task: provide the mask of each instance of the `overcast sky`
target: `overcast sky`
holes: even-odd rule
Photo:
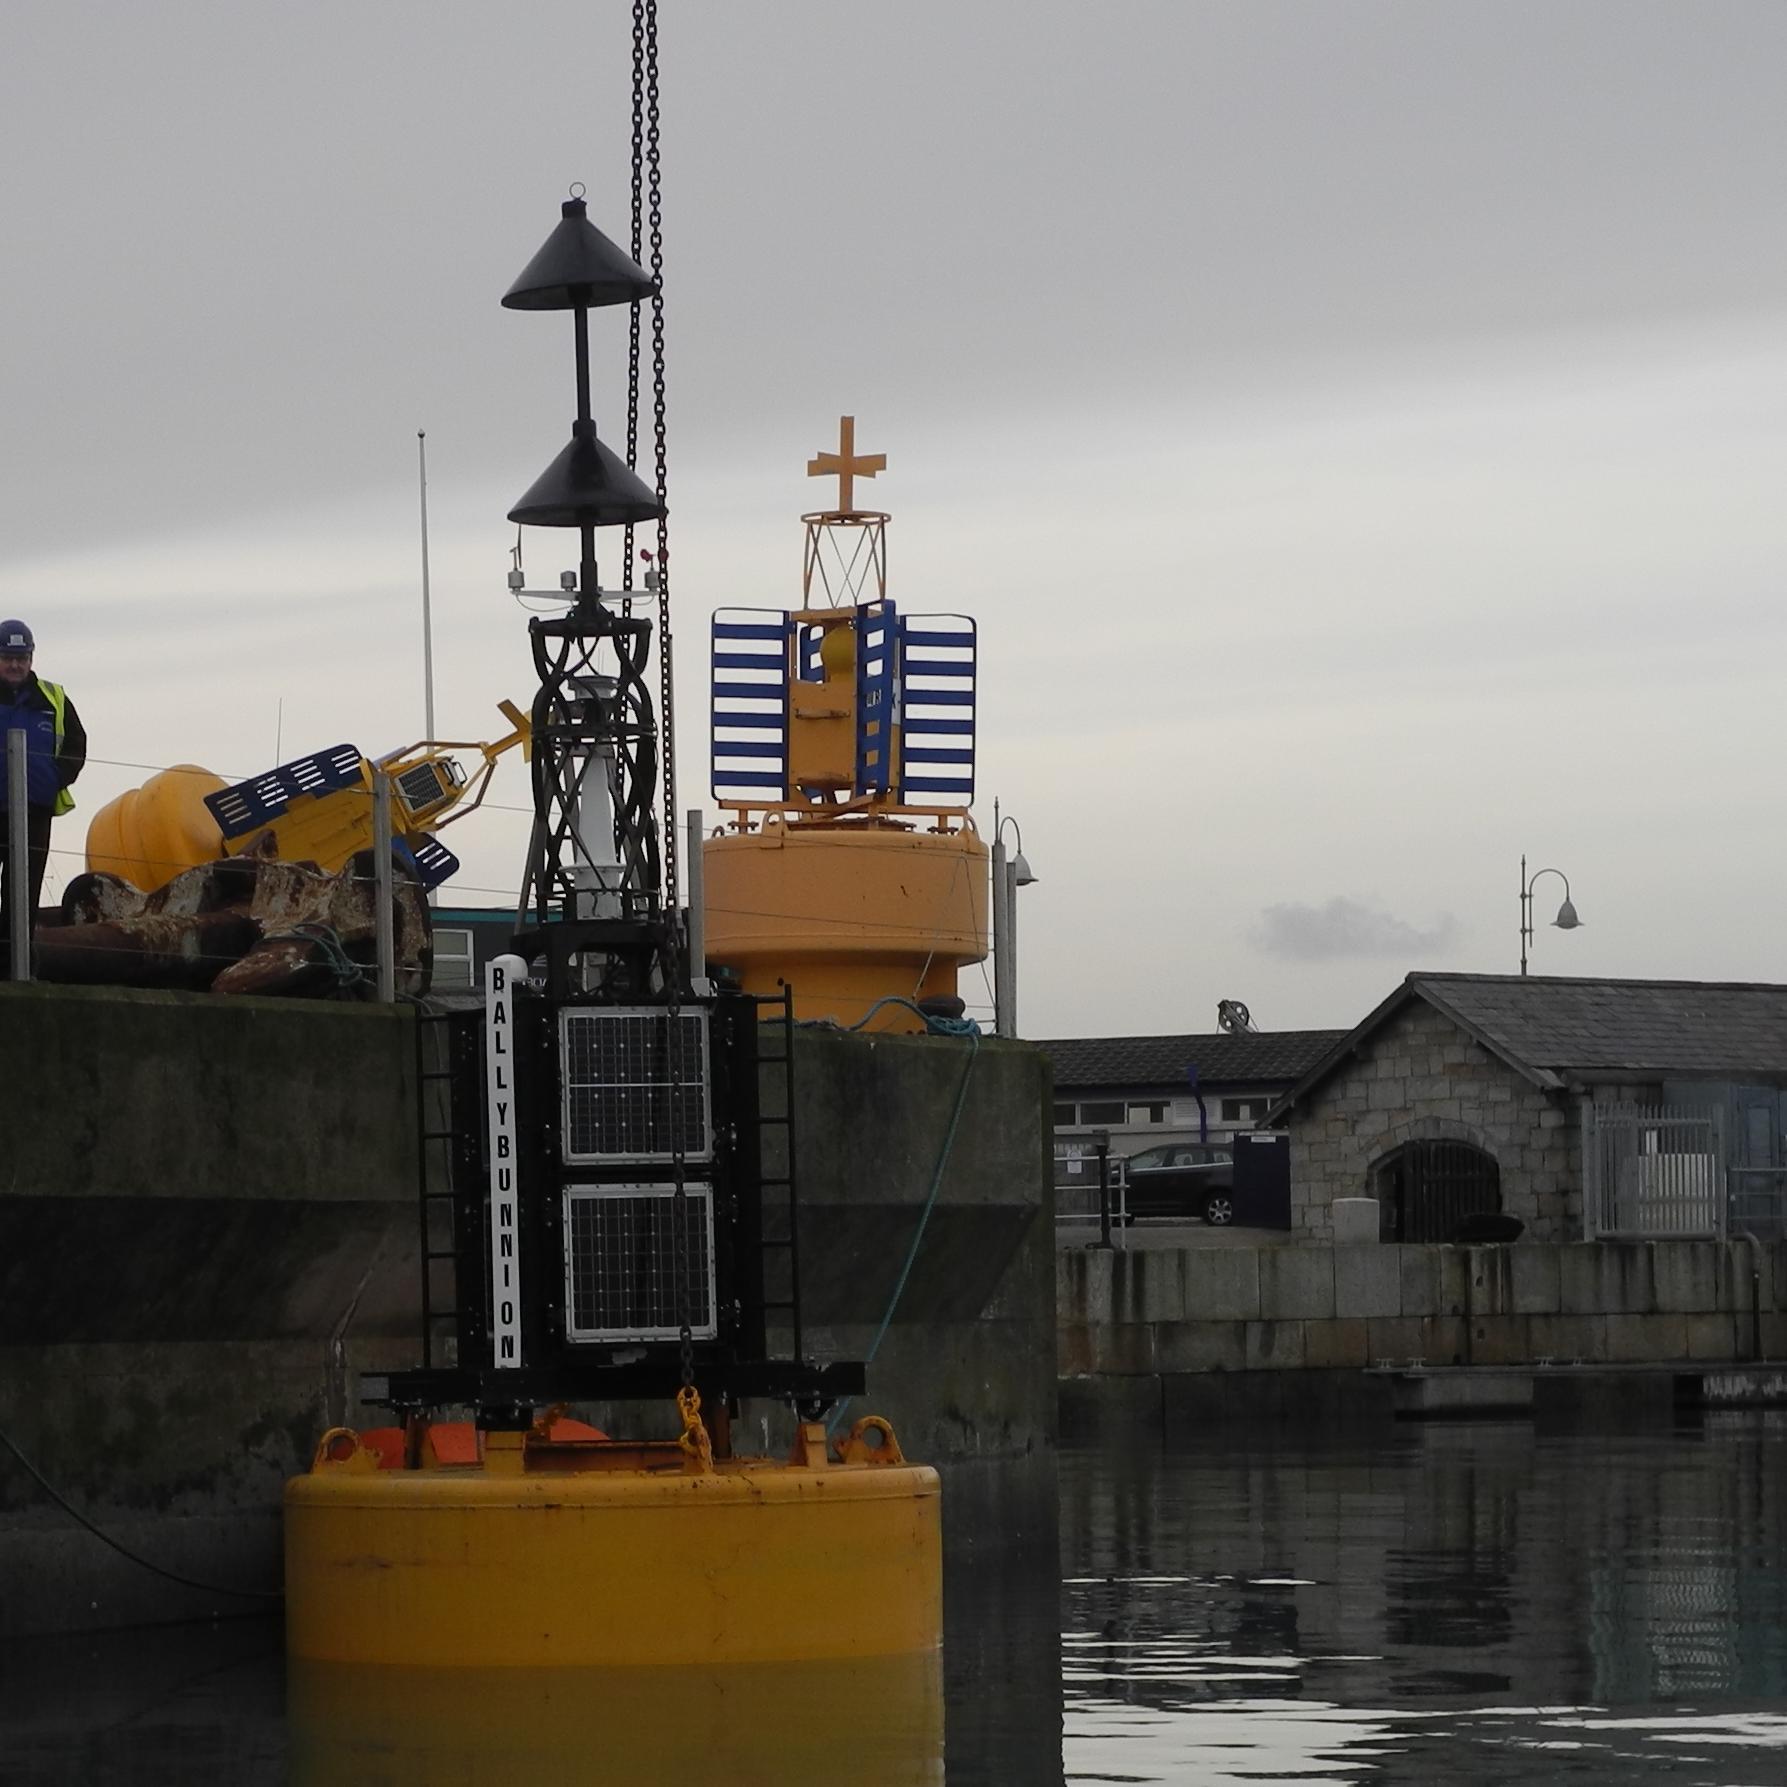
[[[1540,972],[1787,980],[1780,781],[1787,406],[1787,233],[1781,226],[1787,6],[1626,0],[1166,0],[1157,4],[665,0],[662,57],[681,804],[707,803],[705,632],[712,607],[797,602],[806,460],[854,412],[860,449],[887,452],[894,596],[904,609],[968,611],[982,625],[980,820],[1000,797],[1040,878],[1022,897],[1022,1027],[1033,1036],[1208,1030],[1225,995],[1270,1029],[1353,1023],[1410,968],[1515,970],[1519,857],[1567,871],[1585,928],[1536,939]],[[41,671],[70,685],[98,758],[56,843],[78,853],[87,813],[153,765],[192,760],[234,777],[345,739],[378,753],[422,732],[415,431],[428,429],[440,730],[491,737],[497,700],[529,693],[525,619],[506,594],[510,507],[564,442],[572,409],[569,321],[498,306],[579,179],[598,224],[626,237],[630,8],[620,4],[12,4],[0,16],[6,308],[0,338],[0,610],[36,628]],[[463,899],[498,901],[518,883],[525,816],[509,810],[455,828]],[[625,327],[612,312],[596,326],[597,422],[620,442]],[[546,585],[573,556],[568,535],[530,531],[528,567]],[[518,768],[494,798],[526,800]]]

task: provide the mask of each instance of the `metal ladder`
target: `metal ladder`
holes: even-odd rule
[[[757,1137],[760,1197],[760,1265],[763,1288],[762,1310],[766,1328],[781,1316],[791,1333],[791,1358],[803,1358],[800,1300],[795,1149],[794,1029],[791,990],[785,988],[779,1002],[783,1008],[779,1021],[759,1022],[756,1033],[758,1086]],[[768,1170],[767,1135],[779,1130],[782,1136],[782,1172]],[[784,1273],[786,1296],[774,1296],[776,1267]],[[771,1053],[762,1046],[773,1037],[779,1040],[779,1049]],[[779,1108],[781,1115],[769,1115],[766,1107]]]
[[[437,1327],[452,1322],[457,1341],[459,1261],[457,1219],[452,1186],[455,1146],[461,1139],[451,1123],[450,1087],[452,1078],[450,1014],[420,1013],[416,1025],[419,1247],[424,1368],[457,1362],[437,1357]],[[450,1266],[450,1307],[438,1307],[435,1300],[436,1266]],[[436,1224],[444,1216],[449,1246],[435,1246]],[[435,1159],[440,1172],[431,1174],[430,1148],[442,1149],[445,1157]]]

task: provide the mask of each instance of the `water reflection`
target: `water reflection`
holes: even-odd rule
[[[1787,1780],[1787,1721],[1776,1710],[1787,1695],[1787,1429],[1777,1416],[1723,1416],[1692,1429],[1597,1437],[1539,1434],[1530,1425],[1415,1427],[1356,1446],[1214,1445],[1197,1453],[1070,1453],[1063,1462],[1065,1752],[1067,1780],[1534,1780],[1564,1772],[1586,1781],[1625,1779],[1634,1768],[1709,1768],[1695,1779]]]
[[[845,1755],[850,1779],[867,1787],[933,1787],[943,1781],[942,1672],[935,1654],[820,1664],[736,1665],[721,1669],[543,1670],[405,1669],[292,1662],[287,1680],[292,1787],[462,1787],[514,1780],[535,1787],[580,1787],[601,1780],[641,1787],[680,1787],[700,1778],[747,1787],[833,1787]]]
[[[552,1677],[285,1670],[276,1625],[261,1621],[0,1647],[0,1777],[9,1787],[314,1783],[600,1782],[937,1783],[958,1787],[1053,1787],[1053,1783],[1570,1783],[1599,1787],[1655,1776],[1699,1783],[1787,1784],[1787,1422],[1732,1414],[1686,1429],[1605,1436],[1544,1434],[1527,1425],[1414,1428],[1337,1445],[1206,1442],[1193,1451],[1134,1441],[1061,1458],[1062,1568],[998,1544],[997,1509],[987,1512],[987,1546],[959,1545],[945,1580],[946,1654],[907,1665],[698,1673],[650,1671]]]

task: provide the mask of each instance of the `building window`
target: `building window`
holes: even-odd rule
[[[1264,1116],[1269,1106],[1269,1099],[1262,1098],[1225,1098],[1221,1100],[1221,1120],[1226,1123],[1245,1123],[1257,1121]]]
[[[1162,1124],[1166,1122],[1168,1106],[1163,1102],[1132,1103],[1127,1106],[1127,1120],[1130,1125],[1145,1124]]]
[[[1126,1119],[1126,1106],[1122,1101],[1087,1102],[1080,1105],[1080,1123],[1090,1125],[1123,1125]]]
[[[471,929],[461,927],[436,927],[433,936],[433,966],[432,989],[441,992],[467,992],[475,989],[473,941]]]
[[[1071,1103],[1058,1103],[1053,1106],[1053,1125],[1058,1128],[1075,1126],[1076,1120],[1076,1106]]]

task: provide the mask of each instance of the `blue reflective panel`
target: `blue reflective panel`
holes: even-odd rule
[[[363,755],[355,745],[343,744],[324,752],[297,759],[259,776],[204,797],[225,838],[235,838],[264,825],[283,814],[292,800],[301,795],[317,795],[363,784]]]
[[[971,617],[955,615],[906,616],[902,637],[900,681],[901,723],[905,740],[900,788],[903,797],[934,797],[926,804],[971,804],[974,785],[977,661],[977,628]]]
[[[715,611],[711,637],[711,785],[714,793],[777,802],[786,795],[788,646],[794,624],[786,614],[775,610],[732,609]]]

